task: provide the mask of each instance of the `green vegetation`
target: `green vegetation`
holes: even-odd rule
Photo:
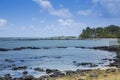
[[[102,28],[104,27],[92,28],[88,27],[82,31],[81,36],[80,34],[79,38],[120,38],[120,26],[112,25],[106,27]]]

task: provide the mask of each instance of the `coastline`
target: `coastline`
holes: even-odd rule
[[[78,48],[87,49],[102,50],[112,52],[116,52],[116,56],[117,55],[115,59],[113,59],[114,61],[114,63],[111,63],[108,67],[101,69],[93,69],[83,70],[79,69],[75,71],[73,71],[69,70],[64,72],[54,69],[47,69],[45,72],[48,74],[44,76],[40,76],[39,78],[36,78],[32,75],[28,75],[27,73],[29,72],[25,71],[23,72],[24,76],[25,77],[16,78],[12,78],[10,74],[7,74],[3,76],[5,77],[0,77],[1,80],[5,80],[3,79],[10,80],[8,79],[13,80],[94,80],[92,79],[96,80],[103,80],[101,78],[106,77],[105,78],[109,77],[108,75],[111,75],[110,77],[112,76],[116,76],[116,80],[118,75],[120,76],[119,74],[120,72],[120,62],[119,64],[120,58],[120,45],[116,45],[114,46],[106,46],[90,47],[76,47]],[[19,69],[26,68],[25,66],[21,66],[23,67],[15,68],[15,70]],[[38,68],[34,69],[37,71],[42,71],[42,69]],[[81,77],[81,74],[83,74],[85,75]],[[100,76],[102,77],[99,79],[98,79],[99,77]],[[85,65],[90,63],[87,63],[83,65]],[[66,48],[64,47],[59,47],[62,48]],[[91,64],[90,64],[90,65],[95,66]],[[112,74],[117,74],[115,75]],[[104,79],[107,80],[109,79]],[[110,79],[113,80],[115,79]],[[20,50],[19,48],[18,50]]]
[[[81,71],[78,70],[69,75],[67,75],[63,77],[52,78],[50,77],[51,78],[47,80],[119,80],[120,79],[119,75],[120,77],[120,45],[115,45],[111,46],[104,46],[89,48],[90,49],[99,50],[103,50],[111,52],[115,52],[116,54],[116,58],[112,60],[114,60],[114,62],[109,65],[110,66],[102,69],[87,70],[82,70],[84,71],[80,70]]]

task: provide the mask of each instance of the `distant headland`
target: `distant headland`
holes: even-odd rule
[[[120,38],[120,26],[112,25],[108,25],[110,26],[102,27],[93,28],[87,27],[85,30],[84,28],[82,32],[79,36],[79,40],[81,38]]]

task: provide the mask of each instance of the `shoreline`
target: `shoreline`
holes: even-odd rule
[[[97,47],[87,48],[87,49],[102,50],[111,52],[115,52],[116,54],[116,58],[115,58],[113,63],[110,64],[108,68],[99,69],[89,70],[85,71],[86,74],[82,75],[80,75],[84,73],[84,71],[80,71],[80,73],[77,73],[77,70],[75,73],[68,75],[67,75],[63,77],[51,78],[47,80],[119,80],[120,79],[119,75],[120,77],[120,45],[114,45],[112,46],[103,46]],[[87,72],[89,73],[86,73]]]
[[[0,79],[3,79],[10,80],[8,79],[13,80],[36,80],[34,79],[41,80],[59,80],[60,77],[60,80],[70,80],[68,79],[64,79],[64,78],[68,77],[66,78],[71,78],[71,74],[73,76],[74,74],[74,77],[73,78],[76,76],[78,76],[80,74],[85,73],[90,76],[92,74],[88,74],[91,73],[96,72],[96,71],[101,73],[102,72],[106,73],[106,71],[109,71],[110,75],[112,73],[116,73],[117,70],[117,73],[120,73],[120,68],[119,70],[120,66],[120,62],[119,64],[120,58],[120,45],[117,45],[113,46],[106,46],[92,47],[75,47],[78,48],[87,49],[102,50],[112,52],[116,52],[116,56],[117,55],[115,59],[112,59],[115,61],[108,66],[108,67],[101,69],[93,69],[83,70],[79,69],[75,71],[73,71],[69,70],[64,72],[64,73],[61,71],[54,69],[47,69],[45,72],[48,74],[44,76],[40,76],[39,78],[36,78],[32,75],[28,75],[28,72],[26,71],[23,72],[24,76],[20,78],[12,78],[10,74],[7,74],[3,76],[5,77],[0,77]],[[36,70],[40,71],[42,70],[38,68]],[[24,65],[23,67],[19,67],[22,68],[26,68]],[[60,48],[66,48],[64,47],[57,47]],[[93,78],[95,75],[96,74],[93,74]],[[90,64],[91,65],[90,63],[86,63],[86,64]],[[76,79],[74,80],[79,80],[80,79]],[[98,75],[100,74],[96,75],[96,76],[100,76]],[[86,79],[82,79],[82,80],[86,80]],[[92,80],[90,79],[88,79],[88,80]],[[20,68],[15,68],[18,69]],[[63,79],[61,79],[62,77]],[[73,80],[75,79],[71,79]]]
[[[74,71],[69,70],[64,73],[63,73],[59,71],[54,69],[52,70],[48,69],[50,70],[47,70],[48,74],[46,75],[40,76],[37,78],[32,75],[23,74],[25,75],[22,77],[16,78],[12,78],[10,74],[3,75],[5,76],[3,77],[0,76],[0,80],[119,80],[120,78],[120,68],[115,68],[111,67],[113,68],[99,69],[90,70],[92,69],[86,70],[76,69],[78,70]]]
[[[47,80],[94,80],[92,79],[97,80],[107,80],[111,79],[112,80],[116,80],[120,79],[119,75],[120,73],[120,61],[119,63],[120,59],[120,45],[115,45],[111,46],[107,46],[93,47],[92,48],[88,47],[86,48],[85,46],[84,49],[88,49],[101,50],[112,52],[115,52],[116,54],[116,58],[112,60],[114,60],[114,62],[109,64],[108,67],[101,69],[97,69],[83,70],[79,70],[79,69],[74,72],[75,71],[70,71],[70,74],[68,75],[63,76],[61,77],[62,76],[58,77],[60,76],[54,77],[49,77],[49,79]],[[86,74],[85,75],[87,74],[87,76],[81,77],[80,73],[81,74],[85,72]],[[103,77],[99,78],[99,75],[100,77],[102,72],[102,76]],[[107,76],[110,75],[112,76]],[[82,46],[81,48],[83,48]],[[87,71],[88,73],[86,73]],[[106,79],[103,79],[104,78]]]

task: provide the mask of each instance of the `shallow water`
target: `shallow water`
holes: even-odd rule
[[[6,39],[8,40],[0,40],[0,48],[8,48],[25,47],[31,46],[34,47],[54,47],[63,46],[68,48],[59,48],[45,49],[41,49],[33,50],[27,49],[19,51],[14,51],[0,52],[0,75],[2,76],[7,73],[12,73],[10,74],[14,77],[19,77],[23,76],[22,73],[25,70],[21,70],[13,71],[12,72],[11,67],[6,67],[13,64],[14,64],[17,66],[25,65],[25,66],[29,67],[27,68],[28,74],[31,74],[37,77],[46,73],[44,72],[40,72],[34,71],[34,68],[39,67],[45,70],[45,69],[49,68],[50,69],[58,69],[61,71],[69,70],[84,69],[88,69],[103,68],[110,64],[111,62],[108,60],[104,61],[103,59],[107,58],[109,59],[113,59],[116,55],[115,53],[111,52],[96,50],[87,49],[75,48],[75,46],[93,47],[98,46],[106,46],[111,45],[111,42],[116,42],[116,39],[108,39],[90,40],[36,40],[32,41],[22,40],[20,41],[16,40],[12,40]],[[75,61],[78,63],[82,63],[86,62],[89,63],[96,64],[99,65],[95,67],[83,66],[78,66],[72,62]],[[13,61],[15,62],[6,62],[5,59],[9,59]],[[22,63],[21,60],[24,60]],[[103,64],[100,64],[101,63]]]

